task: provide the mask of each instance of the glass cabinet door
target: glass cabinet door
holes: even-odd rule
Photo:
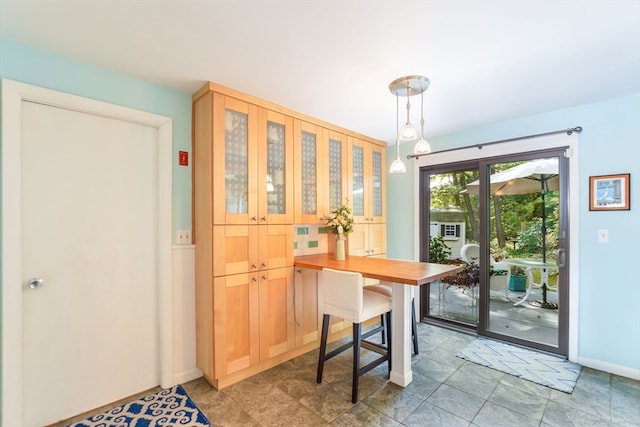
[[[372,167],[371,180],[371,203],[370,218],[372,223],[385,223],[385,218],[386,199],[385,196],[385,179],[386,175],[384,173],[385,157],[385,148],[371,144],[371,163]]]
[[[324,216],[327,216],[332,210],[337,208],[348,200],[351,206],[352,200],[347,193],[347,181],[344,177],[347,171],[347,143],[346,136],[336,132],[327,130],[328,137],[327,141],[327,145],[324,151],[328,153],[328,159],[327,176],[322,180],[328,184],[327,190],[325,196]]]
[[[350,150],[349,173],[349,187],[350,197],[352,201],[353,214],[355,219],[358,224],[364,224],[368,222],[367,215],[368,213],[367,204],[369,196],[366,186],[365,173],[365,166],[366,160],[365,156],[366,146],[364,142],[351,137]]]
[[[246,103],[222,95],[214,94],[214,122],[224,123],[224,126],[214,126],[214,152],[220,155],[215,155],[213,159],[213,172],[214,224],[246,224],[257,223],[257,201],[255,196],[256,192],[257,154],[255,137],[256,121],[256,107]]]
[[[293,119],[282,114],[267,110],[259,109],[259,161],[258,192],[260,196],[259,209],[259,223],[280,224],[292,224],[293,218]]]
[[[248,214],[248,131],[247,133],[248,121],[247,114],[229,109],[225,109],[225,163],[226,167],[225,180],[226,197],[225,198],[225,211],[229,214]]]
[[[294,162],[296,188],[295,223],[302,224],[313,224],[320,223],[322,214],[319,205],[322,198],[319,174],[322,169],[320,151],[321,135],[322,129],[317,126],[301,121],[295,121],[294,125],[296,154]]]

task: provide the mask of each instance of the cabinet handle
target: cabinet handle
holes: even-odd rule
[[[256,282],[258,280],[257,277],[253,277],[252,280],[254,282]]]
[[[302,269],[297,269],[296,272],[300,274],[302,273]]]
[[[266,216],[262,216],[261,219],[263,221],[267,221],[267,217]]]
[[[252,216],[251,219],[251,221],[255,221],[253,222],[257,221],[257,217],[256,216]]]
[[[263,280],[267,280],[269,278],[265,275],[263,275],[262,278]]]
[[[263,262],[262,265],[263,268],[267,267],[267,262]]]
[[[254,269],[258,268],[257,267],[257,265],[256,264],[252,264],[251,268],[252,267]]]

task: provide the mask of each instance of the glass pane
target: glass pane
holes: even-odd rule
[[[316,169],[317,165],[316,152],[316,135],[308,132],[302,131],[302,186],[301,190],[302,202],[302,214],[317,214],[317,174]]]
[[[248,212],[248,119],[246,114],[227,109],[225,114],[225,190],[226,212],[234,214],[244,214]]]
[[[285,147],[285,126],[278,123],[269,122],[267,124],[267,174],[266,180],[267,192],[267,208],[269,214],[284,214],[286,203],[286,181],[285,158],[286,154]]]
[[[379,152],[373,152],[373,216],[383,216],[382,209],[382,154]]]
[[[479,293],[479,270],[477,261],[473,264],[463,263],[461,250],[466,243],[479,241],[479,206],[477,198],[465,191],[466,185],[479,177],[477,168],[430,175],[430,197],[429,216],[430,220],[429,262],[464,265],[465,271],[430,284],[429,316],[476,327],[478,321]]]
[[[353,202],[353,216],[364,216],[364,152],[363,147],[353,146],[352,150],[353,158],[353,162],[352,166],[353,172],[353,192],[352,196]]]
[[[329,202],[331,210],[339,207],[343,203],[342,188],[342,145],[341,141],[331,140],[330,138],[329,143]]]
[[[490,179],[490,248],[491,256],[486,267],[490,269],[489,285],[491,298],[488,329],[506,335],[554,346],[558,346],[558,268],[554,257],[558,244],[559,206],[559,194],[558,157],[492,164]]]

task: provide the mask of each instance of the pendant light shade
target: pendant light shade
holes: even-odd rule
[[[417,139],[418,135],[416,130],[411,123],[407,123],[403,128],[400,134],[400,138],[399,139],[404,142],[409,142],[414,141]]]
[[[399,143],[417,141],[414,150],[414,154],[425,154],[431,152],[430,144],[425,140],[424,135],[423,93],[430,86],[430,80],[423,76],[413,75],[399,78],[389,84],[389,90],[396,95],[397,100],[396,111],[396,129],[397,133],[396,144],[396,158],[392,163],[390,169],[390,173],[405,173],[406,169],[399,156]],[[418,141],[418,133],[410,121],[410,96],[421,94],[421,135]],[[399,114],[399,96],[407,97],[407,101],[406,108],[407,112],[405,124],[401,131],[398,130]]]

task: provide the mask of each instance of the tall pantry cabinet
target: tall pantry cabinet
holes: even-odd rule
[[[222,93],[207,91],[193,101],[194,121],[194,234],[196,246],[196,292],[197,364],[211,383],[220,388],[233,379],[233,375],[290,350],[295,347],[295,323],[293,313],[293,189],[292,163],[293,159],[292,118]]]
[[[322,225],[322,217],[348,194],[348,139],[352,137],[348,131],[271,103],[213,83],[209,83],[193,95],[193,183],[194,241],[196,248],[196,362],[208,381],[219,389],[317,347],[321,317],[318,298],[319,288],[315,272],[293,271],[294,224]],[[384,142],[363,140],[368,154],[373,150],[384,154]],[[371,176],[362,176],[367,187],[359,191],[371,192]]]

